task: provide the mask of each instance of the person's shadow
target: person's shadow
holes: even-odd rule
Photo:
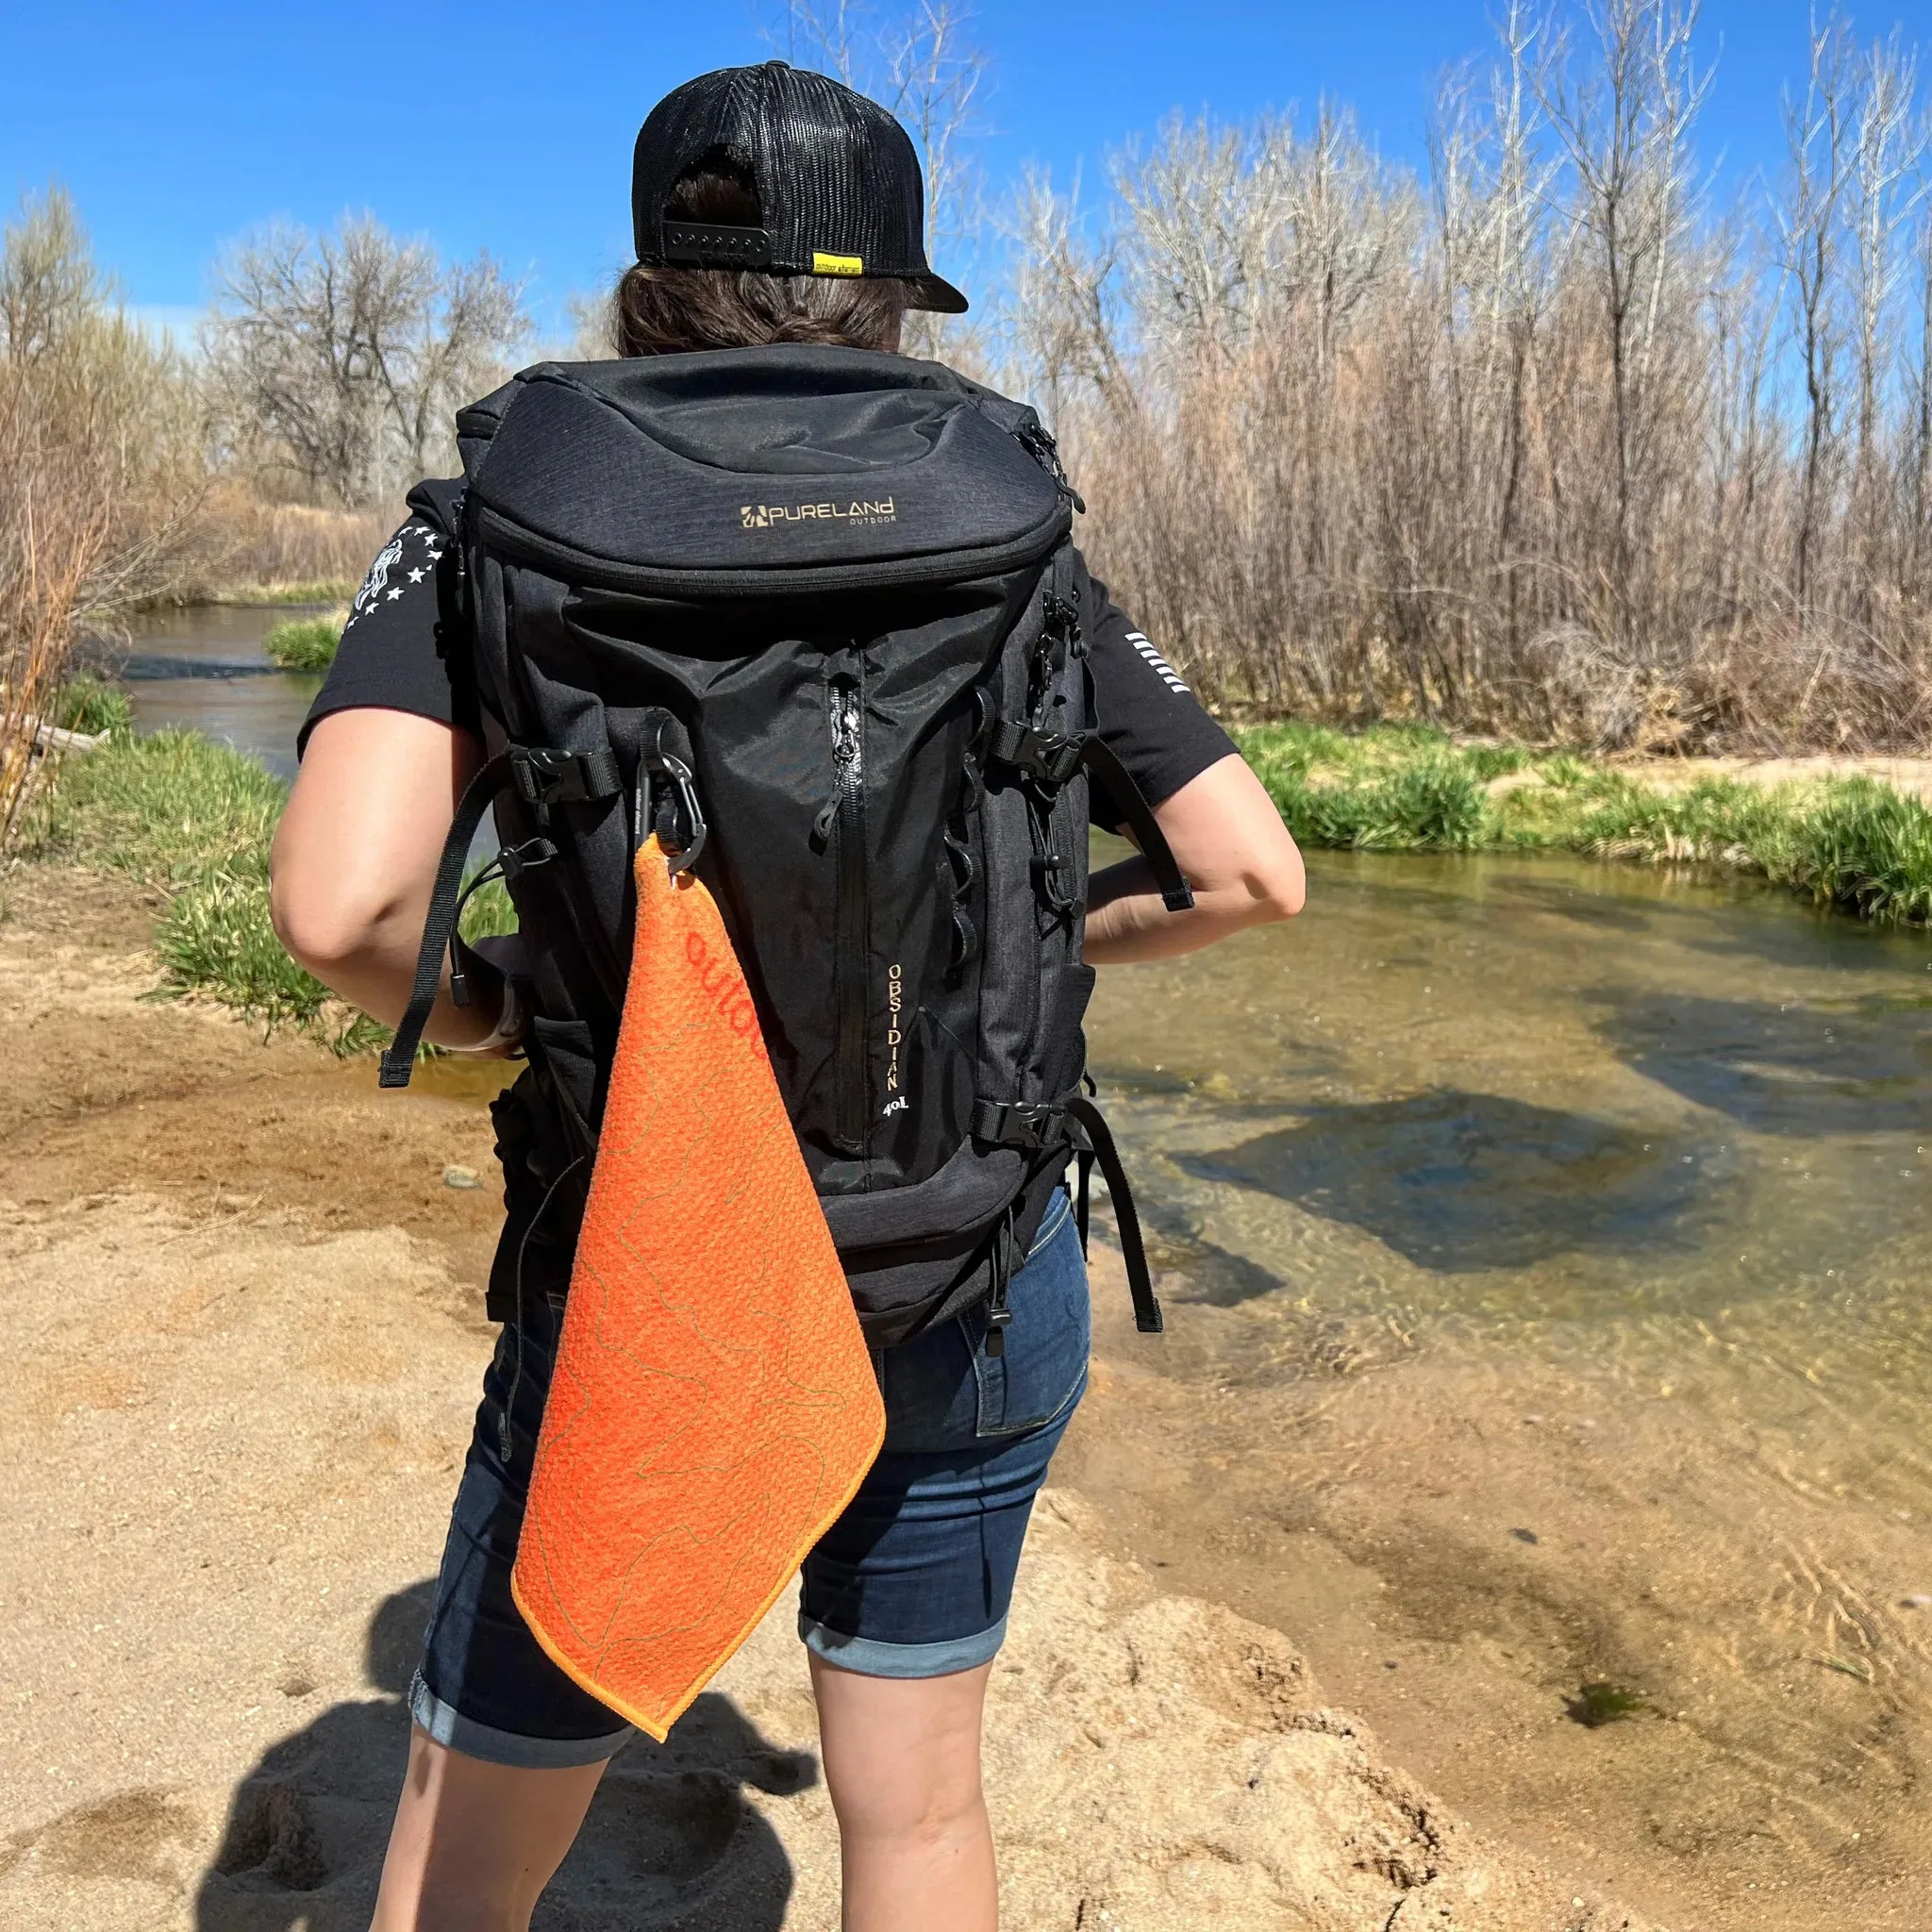
[[[685,1932],[779,1932],[792,1887],[791,1864],[772,1826],[743,1800],[742,1786],[784,1796],[815,1784],[819,1770],[813,1755],[770,1746],[727,1697],[700,1695],[663,1747],[641,1740],[620,1756],[603,1780],[582,1831],[532,1921],[533,1932],[641,1932],[658,1925]],[[432,1580],[388,1597],[372,1619],[367,1641],[367,1676],[384,1696],[336,1705],[267,1752],[236,1789],[224,1838],[197,1895],[196,1932],[366,1932],[408,1752],[409,1726],[405,1699],[429,1613]]]

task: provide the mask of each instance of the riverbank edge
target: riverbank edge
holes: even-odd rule
[[[1842,775],[1764,784],[1733,774],[1697,776],[1690,760],[1667,786],[1573,754],[1454,742],[1440,733],[1391,726],[1351,735],[1303,725],[1263,725],[1232,734],[1297,838],[1307,848],[1401,853],[1564,852],[1603,859],[1749,874],[1858,918],[1922,927],[1932,923],[1932,809],[1921,799],[1871,777]],[[209,998],[271,1029],[293,1025],[348,1055],[379,1047],[387,1031],[337,1001],[282,950],[268,916],[268,856],[288,787],[251,758],[191,731],[134,737],[117,719],[104,746],[65,759],[17,862],[58,862],[125,875],[165,895],[154,940],[166,996]],[[470,936],[513,928],[514,912],[499,886],[474,895],[465,922]]]
[[[1605,860],[1714,870],[1755,876],[1824,906],[1885,924],[1932,924],[1932,809],[1923,798],[1874,776],[1838,774],[1759,781],[1731,760],[1674,762],[1666,779],[1564,751],[1540,751],[1510,743],[1460,743],[1426,727],[1381,726],[1355,734],[1291,724],[1240,727],[1231,734],[1301,843],[1307,848],[1417,853],[1562,852]]]

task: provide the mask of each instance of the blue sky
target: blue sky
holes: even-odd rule
[[[459,8],[102,5],[99,0],[12,0],[0,88],[0,192],[8,199],[58,176],[75,192],[101,259],[143,309],[187,312],[204,297],[208,261],[221,243],[271,215],[321,225],[354,208],[462,255],[486,246],[529,282],[540,314],[553,323],[568,291],[604,282],[626,260],[628,151],[640,118],[669,85],[708,67],[765,57],[756,0],[516,6],[478,0]],[[975,32],[993,62],[983,156],[994,188],[1030,160],[1097,180],[1105,151],[1177,109],[1233,117],[1329,96],[1351,104],[1386,155],[1419,157],[1428,96],[1444,67],[1489,44],[1489,0],[1361,0],[1315,6],[1238,0],[977,0]],[[1801,76],[1808,0],[1707,0],[1702,42],[1719,75],[1701,140],[1734,179],[1777,160],[1779,87]],[[1932,42],[1932,0],[1893,0],[1854,14],[1868,38],[1893,25]]]

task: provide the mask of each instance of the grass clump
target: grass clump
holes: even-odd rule
[[[127,875],[168,891],[169,902],[156,939],[167,992],[208,994],[271,1027],[291,1023],[311,1029],[320,1025],[333,996],[287,956],[268,918],[268,852],[288,788],[252,758],[192,732],[165,732],[115,742],[65,764],[42,839],[42,855]]]
[[[1589,1728],[1596,1728],[1629,1719],[1650,1708],[1648,1701],[1640,1693],[1607,1681],[1587,1681],[1581,1685],[1576,1695],[1566,1700],[1566,1712],[1573,1722]]]
[[[346,605],[358,587],[356,579],[318,579],[310,580],[254,582],[222,586],[204,600],[231,607],[264,607],[280,605],[326,604]]]
[[[1393,851],[1472,851],[1498,841],[1499,823],[1484,785],[1499,770],[1493,747],[1458,750],[1441,734],[1424,726],[1389,726],[1353,737],[1323,727],[1291,724],[1257,727],[1241,734],[1241,746],[1299,841],[1313,847]]]
[[[287,796],[287,787],[252,758],[192,732],[167,731],[114,743],[64,764],[41,842],[44,855],[129,875],[147,883],[173,885],[223,870],[267,878],[267,849]]]
[[[325,616],[287,620],[273,626],[263,638],[263,653],[282,669],[305,672],[326,672],[334,662],[346,619],[345,611],[336,611]]]
[[[165,890],[170,896],[155,941],[166,993],[211,997],[271,1028],[287,1024],[325,1034],[334,1049],[345,1055],[386,1043],[388,1031],[359,1014],[343,1023],[341,1002],[286,954],[274,931],[269,910],[269,852],[289,788],[252,758],[192,732],[165,732],[143,738],[125,738],[65,763],[40,841],[40,856],[122,874]],[[471,897],[462,924],[468,938],[516,930],[516,912],[501,882],[491,882]]]
[[[1415,852],[1559,851],[1648,863],[1709,865],[1749,873],[1863,918],[1895,924],[1932,924],[1932,808],[1870,778],[1837,778],[1770,788],[1709,778],[1680,789],[1652,785],[1570,753],[1539,753],[1515,745],[1459,745],[1425,726],[1377,727],[1355,735],[1286,724],[1239,731],[1237,740],[1298,840],[1308,847]]]
[[[108,734],[125,736],[132,731],[132,705],[128,693],[120,687],[91,673],[79,673],[68,678],[58,689],[49,708],[52,722],[60,728],[90,736]]]

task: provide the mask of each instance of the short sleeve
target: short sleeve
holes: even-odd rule
[[[1089,642],[1097,731],[1135,781],[1149,806],[1158,806],[1208,768],[1239,751],[1228,734],[1209,716],[1166,658],[1111,600],[1107,586],[1082,571],[1082,626]],[[1097,788],[1091,805],[1092,822],[1109,829],[1119,821]]]
[[[453,668],[440,627],[441,612],[450,608],[456,559],[444,520],[419,491],[412,495],[413,516],[398,528],[377,555],[353,602],[334,663],[303,725],[298,741],[298,757],[316,724],[335,712],[362,707],[401,710],[480,733],[480,722],[463,661]]]

